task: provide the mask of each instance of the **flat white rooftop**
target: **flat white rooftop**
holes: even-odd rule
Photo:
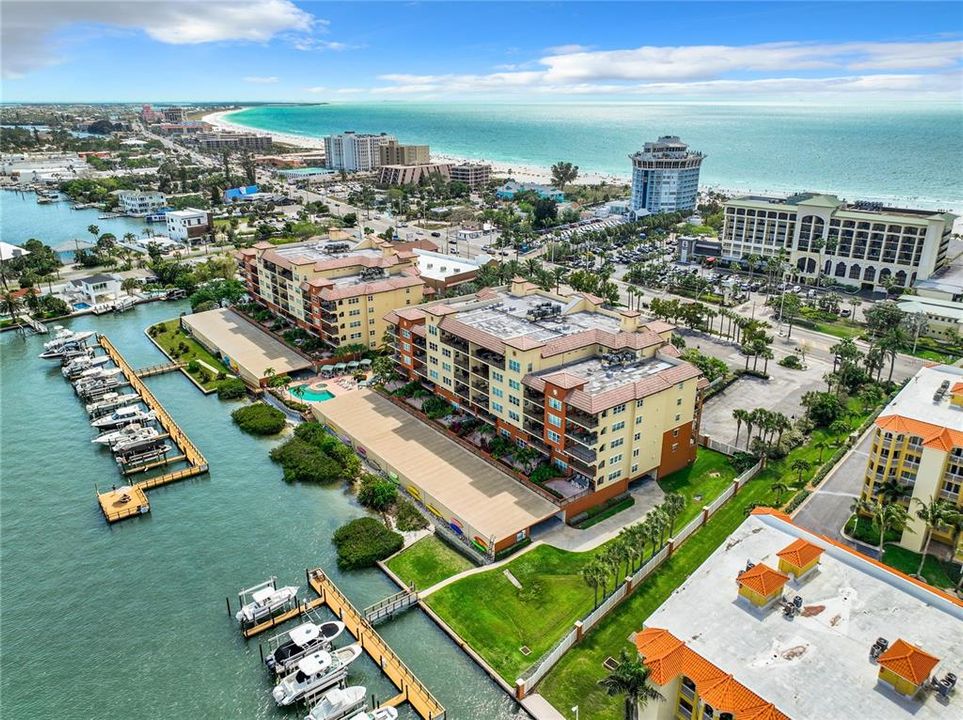
[[[369,248],[357,249],[353,247],[356,243],[351,241],[335,241],[312,241],[301,243],[281,245],[274,248],[274,252],[287,259],[300,258],[317,262],[347,257],[365,257],[378,258],[382,257],[381,251]]]
[[[963,696],[958,688],[945,705],[935,693],[921,693],[917,699],[907,699],[877,680],[880,667],[869,659],[870,648],[879,636],[888,639],[891,645],[900,638],[941,659],[932,672],[942,678],[947,671],[960,675],[963,670],[963,606],[883,568],[864,557],[834,545],[774,515],[751,515],[645,622],[646,627],[667,629],[687,646],[795,720],[829,720],[859,718],[886,720],[944,720],[963,716]],[[803,612],[792,619],[785,618],[780,608],[756,609],[737,594],[736,578],[749,560],[778,568],[777,553],[799,537],[825,548],[818,567],[799,582],[791,581],[784,587],[784,595],[803,597]]]
[[[895,415],[963,432],[963,408],[950,405],[950,394],[947,390],[939,402],[934,401],[934,395],[944,381],[948,381],[950,388],[963,380],[963,368],[945,365],[930,367],[924,367],[906,384],[880,414],[880,418]]]
[[[459,321],[503,339],[525,337],[542,342],[593,329],[600,329],[615,332],[620,331],[620,321],[607,315],[582,311],[565,314],[569,305],[580,302],[578,297],[572,298],[567,305],[549,300],[538,293],[522,297],[514,296],[502,289],[497,298],[486,302],[484,306],[460,312],[456,317]],[[559,307],[559,314],[535,320],[529,319],[529,313],[537,311],[548,303]]]

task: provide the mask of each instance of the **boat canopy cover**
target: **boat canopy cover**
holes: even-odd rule
[[[318,626],[312,623],[305,623],[296,627],[290,631],[289,635],[292,641],[300,647],[304,647],[316,639],[320,636],[320,630]]]
[[[320,651],[307,656],[298,662],[298,670],[308,677],[312,677],[321,673],[327,669],[332,664],[332,658],[330,654],[324,651]]]
[[[252,600],[258,604],[262,605],[270,601],[272,598],[278,591],[270,587],[266,587],[256,591],[251,594]]]

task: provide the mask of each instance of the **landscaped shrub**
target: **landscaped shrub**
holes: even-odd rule
[[[232,418],[239,428],[245,432],[256,435],[272,435],[278,433],[285,427],[286,417],[283,412],[265,403],[255,403],[235,410],[232,414]]]
[[[811,493],[808,489],[803,489],[798,492],[784,509],[784,512],[791,513],[797,509],[809,496]]]
[[[340,569],[356,569],[369,567],[399,551],[403,545],[402,535],[388,529],[379,521],[370,517],[355,519],[342,526],[334,533],[333,540],[338,552],[338,564]]]
[[[217,393],[220,400],[230,400],[242,398],[246,395],[247,389],[245,383],[241,380],[237,378],[229,378],[220,381],[217,386]]]
[[[379,512],[386,512],[394,505],[398,497],[398,491],[396,485],[387,479],[371,474],[365,474],[361,479],[358,494],[358,500],[363,506]]]
[[[778,362],[779,365],[790,369],[802,369],[802,363],[799,357],[795,355],[788,355]]]
[[[548,481],[559,476],[560,472],[558,469],[546,463],[542,463],[530,474],[529,479],[536,484],[543,484]]]
[[[285,479],[291,481],[316,482],[328,482],[355,477],[360,469],[360,460],[351,449],[325,431],[321,424],[314,422],[298,424],[292,439],[272,450],[270,454],[271,459],[283,466]]]
[[[730,463],[740,474],[752,467],[758,462],[758,458],[751,453],[739,451],[729,458]]]
[[[395,511],[395,523],[398,530],[405,532],[414,531],[427,528],[429,524],[428,520],[422,515],[412,502],[404,498],[400,497],[396,500]]]
[[[198,373],[201,369],[200,363],[196,360],[191,360],[187,366],[187,371],[192,374]]]
[[[510,453],[514,446],[508,439],[500,435],[499,435],[491,440],[489,447],[490,454],[494,457],[499,458]]]
[[[416,381],[412,381],[395,390],[393,394],[398,397],[405,398],[410,398],[415,397],[417,392],[421,387],[420,383]]]
[[[429,419],[437,420],[452,413],[453,409],[452,405],[442,397],[436,396],[431,396],[423,402],[422,409]]]

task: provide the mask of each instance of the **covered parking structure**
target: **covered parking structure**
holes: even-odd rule
[[[181,317],[181,323],[186,331],[213,354],[221,358],[250,386],[259,387],[269,376],[271,370],[276,376],[314,367],[312,362],[255,324],[230,309],[220,308]]]
[[[529,537],[532,526],[558,513],[559,508],[431,427],[416,419],[384,397],[370,390],[360,390],[311,405],[315,415],[371,464],[383,471],[405,491],[479,551],[491,555]]]

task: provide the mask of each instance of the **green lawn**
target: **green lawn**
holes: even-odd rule
[[[558,641],[572,626],[575,621],[593,609],[594,591],[581,579],[580,571],[604,546],[582,554],[566,551],[542,545],[509,563],[507,567],[523,586],[522,590],[516,589],[504,575],[501,568],[462,579],[428,597],[426,602],[508,682],[512,683]],[[660,481],[663,490],[683,493],[689,502],[675,526],[681,527],[724,489],[736,475],[723,454],[702,449],[695,464]],[[532,652],[526,656],[519,650],[526,645]],[[691,500],[696,495],[702,495],[702,501]],[[709,476],[718,471],[718,478]]]
[[[797,458],[808,459],[814,464],[809,476],[816,470],[819,451],[812,445],[820,440],[833,440],[826,431],[816,430],[809,442],[793,451],[787,458],[769,463],[761,473],[751,480],[700,529],[695,533],[626,600],[594,628],[581,643],[566,654],[539,686],[538,691],[558,709],[579,705],[581,718],[585,720],[607,720],[621,716],[621,698],[608,696],[598,683],[608,672],[601,666],[608,656],[617,657],[623,647],[631,648],[627,637],[641,628],[646,618],[672,594],[746,518],[747,511],[755,505],[776,505],[777,497],[771,486],[780,481],[795,484],[797,473],[791,469],[791,462]],[[828,447],[823,453],[823,461],[828,460],[834,450]]]
[[[216,370],[227,372],[223,364],[180,328],[180,323],[178,319],[174,319],[155,324],[152,328],[163,328],[163,331],[151,336],[154,341],[163,348],[166,353],[178,362],[188,362],[196,359],[201,365],[200,370],[189,375],[207,390],[215,390],[217,382],[216,372],[204,367],[205,363]],[[186,351],[181,351],[181,344],[186,345]],[[205,370],[209,377],[205,382],[204,377]],[[178,353],[177,357],[173,358],[172,352]]]
[[[693,518],[701,512],[702,507],[712,502],[738,475],[726,456],[721,453],[700,447],[695,463],[658,481],[663,491],[667,493],[674,492],[683,495],[687,505],[675,523],[676,528],[682,528]]]
[[[449,577],[474,567],[472,563],[432,534],[418,541],[390,560],[387,565],[400,579],[409,584],[414,584],[417,589],[425,589]]]
[[[952,588],[959,579],[960,566],[949,562],[942,561],[932,555],[928,555],[924,564],[922,575],[924,580],[935,587],[941,589]],[[921,555],[897,545],[889,545],[885,548],[882,560],[885,564],[909,575],[915,575],[918,569]]]

